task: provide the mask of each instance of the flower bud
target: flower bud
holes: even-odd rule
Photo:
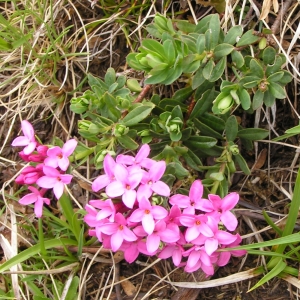
[[[223,110],[224,110],[231,106],[232,102],[232,100],[233,100],[231,95],[229,95],[227,96],[221,100],[220,101],[218,104],[218,109]]]
[[[121,124],[117,124],[114,130],[114,133],[112,133],[116,136],[121,136],[125,134],[129,131],[129,127],[128,129],[125,125]]]

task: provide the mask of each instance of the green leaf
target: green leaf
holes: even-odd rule
[[[232,45],[224,43],[217,45],[214,50],[214,58],[217,60],[225,56],[226,56],[232,52],[234,48]]]
[[[110,86],[116,82],[116,77],[115,70],[113,68],[109,68],[106,73],[104,78],[104,82],[109,86]]]
[[[288,265],[281,259],[279,259],[278,263],[261,279],[250,289],[247,291],[250,292],[262,285],[269,281],[280,274],[285,268]]]
[[[261,140],[265,138],[269,135],[269,131],[264,129],[258,128],[246,128],[248,129],[243,129],[239,131],[238,132],[237,136],[244,139],[253,140],[251,141],[257,140]]]
[[[183,68],[182,72],[185,73],[192,73],[199,69],[200,64],[201,64],[199,60],[196,60],[196,54],[191,54],[189,55],[184,57],[183,60]]]
[[[142,89],[138,81],[134,78],[131,78],[127,80],[127,86],[130,90],[132,92],[141,92],[142,90]]]
[[[176,53],[174,45],[172,41],[171,40],[167,40],[165,41],[164,41],[163,45],[165,57],[167,58],[167,62],[169,65],[174,63],[176,58]]]
[[[248,110],[251,106],[251,101],[249,93],[244,89],[241,89],[237,91],[241,105],[244,110]]]
[[[192,88],[195,90],[196,89],[203,84],[206,80],[203,75],[203,67],[200,67],[198,71],[196,73],[192,78]]]
[[[237,42],[237,38],[241,36],[243,32],[243,29],[241,25],[237,25],[230,28],[230,29],[225,36],[224,43],[227,43],[233,45]]]
[[[269,90],[272,95],[276,98],[280,99],[284,99],[286,98],[286,94],[285,91],[278,83],[274,82],[269,82]]]
[[[204,78],[208,80],[209,80],[212,74],[213,68],[214,70],[215,65],[212,59],[210,59],[207,63],[203,70],[203,74],[202,72]]]
[[[137,124],[148,116],[151,112],[155,105],[151,103],[147,103],[147,105],[139,106],[135,108],[131,111],[123,118],[122,122],[124,125],[129,127]]]
[[[117,139],[121,146],[126,149],[132,150],[136,150],[139,146],[139,144],[138,144],[132,139],[128,136],[127,135],[123,135],[118,137],[117,138]]]
[[[36,255],[40,252],[40,244],[36,244],[16,255],[4,263],[0,265],[0,273],[1,273],[20,263],[21,263],[30,258]],[[77,246],[77,242],[74,240],[66,238],[56,238],[50,240],[44,241],[44,245],[45,249],[49,249],[57,247],[66,246]]]
[[[268,90],[264,92],[264,96],[263,100],[264,104],[268,107],[271,107],[275,102],[275,96]]]
[[[283,77],[284,73],[283,71],[278,71],[280,72],[277,72],[269,76],[267,79],[268,82],[276,82],[281,81],[279,80]]]
[[[176,21],[176,24],[177,28],[185,33],[191,33],[195,32],[196,26],[197,25],[192,24],[189,22],[185,20],[178,20],[180,21]]]
[[[231,58],[233,63],[238,69],[242,68],[245,62],[244,59],[243,55],[238,51],[234,50],[233,50],[231,54]]]
[[[204,123],[200,121],[196,118],[193,119],[193,120],[195,127],[199,130],[202,135],[213,137],[218,139],[222,139],[223,138],[221,134],[216,131]]]
[[[218,80],[223,75],[226,65],[226,57],[224,57],[219,60],[219,61],[214,67],[211,73],[211,75],[209,79],[210,82],[214,82]]]
[[[150,50],[151,52],[161,56],[162,57],[166,56],[165,55],[165,51],[163,45],[157,41],[152,39],[143,39],[142,43],[142,47],[145,49]]]
[[[259,60],[253,59],[250,62],[250,69],[252,74],[256,74],[254,75],[260,78],[260,79],[264,78],[264,73],[263,69],[261,65],[258,61]]]
[[[200,149],[207,149],[213,147],[215,144],[216,146],[217,141],[215,138],[203,136],[193,136],[189,138],[189,140],[184,142],[184,145],[193,150]]]
[[[290,72],[289,72],[285,70],[283,70],[284,75],[283,76],[280,80],[279,83],[285,85],[288,83],[292,81],[293,77]]]
[[[173,99],[178,101],[183,102],[186,100],[192,95],[193,91],[192,87],[188,86],[188,87],[183,88],[176,91],[172,98]]]
[[[258,89],[255,93],[253,99],[252,107],[254,111],[255,110],[261,107],[263,103],[264,93],[262,92]]]
[[[213,14],[210,20],[209,25],[209,29],[207,30],[210,30],[211,34],[210,49],[214,49],[218,44],[220,32],[221,27],[220,26],[220,19],[219,14]]]
[[[183,154],[182,155],[182,156],[185,160],[188,166],[197,171],[203,171],[198,167],[202,166],[202,162],[201,161],[196,154],[189,149],[187,153]]]
[[[198,54],[202,54],[204,52],[206,43],[205,36],[204,34],[200,34],[197,39],[196,44],[196,50]]]
[[[269,46],[265,48],[262,55],[262,58],[265,65],[272,65],[274,63],[276,55],[276,50],[272,47]]]
[[[233,156],[234,161],[239,165],[241,170],[247,175],[250,175],[251,173],[251,172],[246,162],[243,157],[239,154]]]
[[[233,115],[231,115],[227,120],[225,124],[225,132],[227,141],[234,141],[237,136],[238,130],[238,123],[236,117]]]
[[[78,276],[74,276],[74,278],[73,278],[67,293],[66,297],[63,299],[68,300],[72,300],[77,299],[78,289],[80,281]]]
[[[200,121],[204,123],[208,126],[217,131],[221,133],[225,130],[225,123],[223,119],[210,113],[209,113],[206,111],[205,113],[200,115],[199,118]]]
[[[215,93],[214,89],[212,89],[204,92],[201,98],[202,99],[197,100],[197,101],[190,115],[190,119],[192,119],[195,117],[197,117],[203,114],[207,111],[209,107],[211,107],[213,101],[215,97]]]
[[[254,35],[254,30],[252,29],[246,32],[246,33],[242,35],[240,39],[236,45],[238,47],[247,46],[245,45],[250,45],[256,42],[261,38],[259,37]]]

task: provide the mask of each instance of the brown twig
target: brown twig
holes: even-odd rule
[[[115,288],[117,300],[121,300],[123,299],[121,293],[121,287],[120,283],[117,283],[115,286]],[[119,282],[120,280],[120,263],[116,263],[115,266],[115,278],[116,282]]]
[[[283,17],[289,8],[292,4],[293,0],[285,0],[283,4],[280,11],[277,16],[271,28],[273,34],[278,34],[280,30],[280,25],[283,18]]]

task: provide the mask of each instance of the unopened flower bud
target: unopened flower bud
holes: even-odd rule
[[[233,100],[231,95],[229,95],[227,96],[221,100],[218,104],[218,109],[223,110],[227,108],[231,105],[232,101]]]

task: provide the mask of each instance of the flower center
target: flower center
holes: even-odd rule
[[[127,184],[126,187],[127,190],[130,190],[131,189],[130,185]]]
[[[124,226],[123,228],[123,225],[119,225],[119,230],[123,230]]]
[[[145,212],[145,214],[150,214],[150,210],[146,209]]]
[[[58,159],[62,159],[63,157],[63,155],[61,154],[59,154],[57,155]]]
[[[195,223],[196,225],[200,225],[201,223],[198,219]]]

